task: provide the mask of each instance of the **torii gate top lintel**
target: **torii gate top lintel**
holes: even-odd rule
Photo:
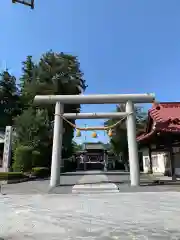
[[[78,104],[111,104],[124,103],[128,101],[130,101],[134,103],[152,103],[155,99],[155,94],[153,93],[147,93],[143,94],[101,94],[81,95],[39,95],[35,96],[34,101],[35,103],[39,104],[44,103],[51,104],[55,104],[56,102],[60,102],[64,104],[73,104],[71,103]]]

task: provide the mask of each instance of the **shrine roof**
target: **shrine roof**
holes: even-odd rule
[[[137,137],[137,141],[139,142],[143,140],[148,138],[157,132],[173,132],[180,133],[180,102],[161,102],[163,103],[154,104],[154,105],[148,112],[148,124],[149,126],[151,120],[152,122],[152,126],[149,131],[148,126],[145,133]]]

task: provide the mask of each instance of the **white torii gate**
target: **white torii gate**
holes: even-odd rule
[[[50,187],[53,188],[60,185],[60,173],[62,145],[63,129],[63,120],[62,116],[68,119],[86,119],[109,118],[118,118],[127,117],[127,128],[128,148],[129,156],[130,174],[131,186],[138,186],[140,183],[140,175],[138,155],[138,150],[136,138],[136,125],[134,109],[134,103],[152,103],[155,99],[155,94],[151,93],[144,94],[104,94],[94,95],[96,94],[88,95],[38,95],[34,97],[34,102],[38,104],[55,104],[54,132],[53,141],[51,170]],[[121,103],[126,103],[126,112],[113,113],[64,113],[63,109],[64,104],[118,104]]]

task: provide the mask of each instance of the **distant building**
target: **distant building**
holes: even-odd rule
[[[115,156],[107,151],[103,143],[84,143],[83,146],[83,150],[76,153],[77,165],[78,166],[77,169],[80,170],[101,170],[114,169],[115,167]]]

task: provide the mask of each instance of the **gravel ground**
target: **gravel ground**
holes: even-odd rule
[[[63,194],[59,195],[16,195],[0,196],[0,237],[5,240],[31,240],[29,239],[37,240],[41,239],[45,240],[68,239],[97,239],[101,240],[120,239],[124,240],[129,239],[141,239],[160,240],[180,239],[180,230],[179,226],[180,218],[180,193],[160,193],[125,193],[78,195]]]
[[[35,240],[40,239],[47,240],[66,239],[70,240],[77,239],[96,239],[100,240],[121,239],[121,240],[132,239],[168,240],[173,239],[180,239],[180,230],[179,226],[180,220],[180,185],[167,185],[147,186],[146,182],[150,181],[147,176],[142,175],[141,180],[144,185],[143,187],[135,187],[133,188],[128,185],[129,174],[110,174],[105,175],[96,173],[91,174],[89,173],[84,177],[82,173],[78,175],[63,175],[61,179],[62,186],[56,188],[51,194],[47,194],[49,187],[49,181],[35,181],[16,184],[4,185],[2,191],[6,195],[0,194],[0,240]],[[72,187],[76,184],[80,184],[92,182],[97,184],[102,181],[109,182],[118,182],[119,192],[113,193],[104,193],[101,191],[92,193],[78,194],[72,194]]]
[[[121,192],[154,192],[175,191],[180,192],[180,184],[175,185],[171,186],[170,185],[154,186],[149,185],[149,183],[152,183],[152,179],[149,175],[141,174],[141,183],[145,186],[141,187],[131,188],[129,185],[129,174],[122,172],[112,172],[105,174],[99,171],[89,171],[87,172],[71,173],[63,174],[61,177],[61,186],[54,189],[50,193],[56,193],[63,194],[72,193],[72,189],[75,184],[94,183],[98,184],[101,182],[111,182],[116,184]],[[23,183],[15,184],[2,185],[2,192],[9,195],[24,194],[44,194],[49,192],[49,180],[38,181],[24,182]]]

